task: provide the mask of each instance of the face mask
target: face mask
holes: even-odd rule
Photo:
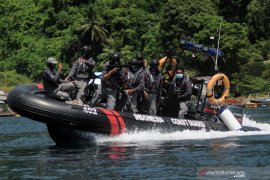
[[[48,67],[52,69],[55,69],[56,68],[56,64],[48,64]]]
[[[120,62],[118,61],[111,61],[110,60],[109,65],[117,66],[120,65]]]
[[[152,73],[157,73],[158,72],[158,68],[156,67],[151,67],[150,70]]]
[[[129,68],[131,72],[136,72],[138,70],[138,66],[132,66]]]
[[[82,55],[85,59],[89,59],[88,58],[90,54],[88,51],[84,51],[83,50]]]
[[[183,78],[183,74],[176,74],[176,78],[178,79],[182,79]]]

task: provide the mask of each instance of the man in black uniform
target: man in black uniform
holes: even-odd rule
[[[179,118],[184,118],[184,115],[187,114],[188,108],[188,104],[190,103],[192,94],[192,83],[188,80],[184,74],[184,69],[182,68],[177,68],[174,80],[173,81],[174,88],[174,92],[180,107],[178,115]]]
[[[145,84],[145,73],[144,68],[141,64],[137,59],[133,59],[133,60],[129,62],[130,68],[129,66],[128,71],[125,72],[124,83],[124,90],[128,97],[126,107],[127,105],[127,111],[133,112],[134,113],[138,113],[138,95],[142,93],[143,93],[144,88]]]
[[[161,89],[162,81],[162,76],[158,69],[159,65],[159,61],[155,59],[153,59],[150,64],[150,69],[148,70],[146,70],[145,79],[145,83],[144,94],[145,102],[144,100],[142,109],[146,114],[155,115],[156,115],[157,109],[157,97],[159,94]]]
[[[50,56],[47,60],[47,69],[44,71],[43,76],[43,83],[45,91],[45,94],[49,96],[50,97],[59,99],[65,101],[69,101],[71,100],[70,95],[75,89],[75,87],[74,83],[62,80],[61,78],[60,80],[60,74],[62,69],[62,65],[61,62],[58,66],[58,71],[55,70],[55,67],[58,63],[55,58],[51,57]]]
[[[66,76],[66,80],[75,80],[76,86],[77,86],[79,90],[77,94],[76,99],[80,99],[83,100],[84,91],[90,79],[90,77],[92,74],[92,70],[96,63],[90,55],[90,47],[88,46],[83,46],[82,51],[82,56],[81,56],[74,62],[72,67],[67,77]]]
[[[109,109],[113,110],[115,108],[116,100],[116,94],[119,86],[122,79],[122,75],[121,70],[119,67],[120,63],[120,54],[117,52],[109,56],[109,61],[105,63],[104,68],[102,72],[101,85],[101,93],[98,93],[94,99],[93,98],[92,105],[93,107],[97,105],[103,98],[106,98],[107,99],[106,108]]]

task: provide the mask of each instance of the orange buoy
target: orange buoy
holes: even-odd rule
[[[207,90],[206,94],[209,102],[215,104],[220,105],[225,102],[225,98],[229,95],[230,85],[229,79],[228,78],[225,74],[221,73],[217,73],[219,74],[215,74],[210,80],[207,86]],[[214,97],[213,88],[217,81],[220,81],[218,80],[222,80],[224,87],[224,91],[221,97],[217,99],[215,98]]]

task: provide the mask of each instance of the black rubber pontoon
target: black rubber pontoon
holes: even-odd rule
[[[76,141],[77,138],[83,138],[80,131],[106,135],[115,135],[137,131],[158,130],[164,133],[187,130],[204,130],[208,131],[212,130],[217,131],[228,131],[228,128],[221,122],[216,122],[191,119],[181,119],[169,117],[154,116],[113,111],[102,108],[94,108],[83,106],[71,105],[45,96],[42,84],[31,84],[27,85],[19,85],[8,93],[8,103],[11,109],[22,116],[41,122],[46,123],[51,137],[56,143],[66,141]],[[258,130],[255,127],[248,130]]]

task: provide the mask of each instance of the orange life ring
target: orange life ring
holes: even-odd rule
[[[159,67],[158,67],[160,71],[162,76],[167,80],[169,81],[173,79],[175,73],[177,62],[175,58],[168,59],[167,57],[163,57],[163,58],[159,60]]]
[[[228,78],[225,74],[219,73],[217,74],[215,74],[210,80],[207,86],[207,90],[206,94],[208,98],[208,101],[214,104],[220,105],[225,102],[225,98],[229,95],[230,85],[229,79]],[[217,81],[218,81],[221,80],[223,81],[224,89],[224,91],[222,95],[219,99],[215,99],[214,96],[213,91],[214,85],[215,85]]]

